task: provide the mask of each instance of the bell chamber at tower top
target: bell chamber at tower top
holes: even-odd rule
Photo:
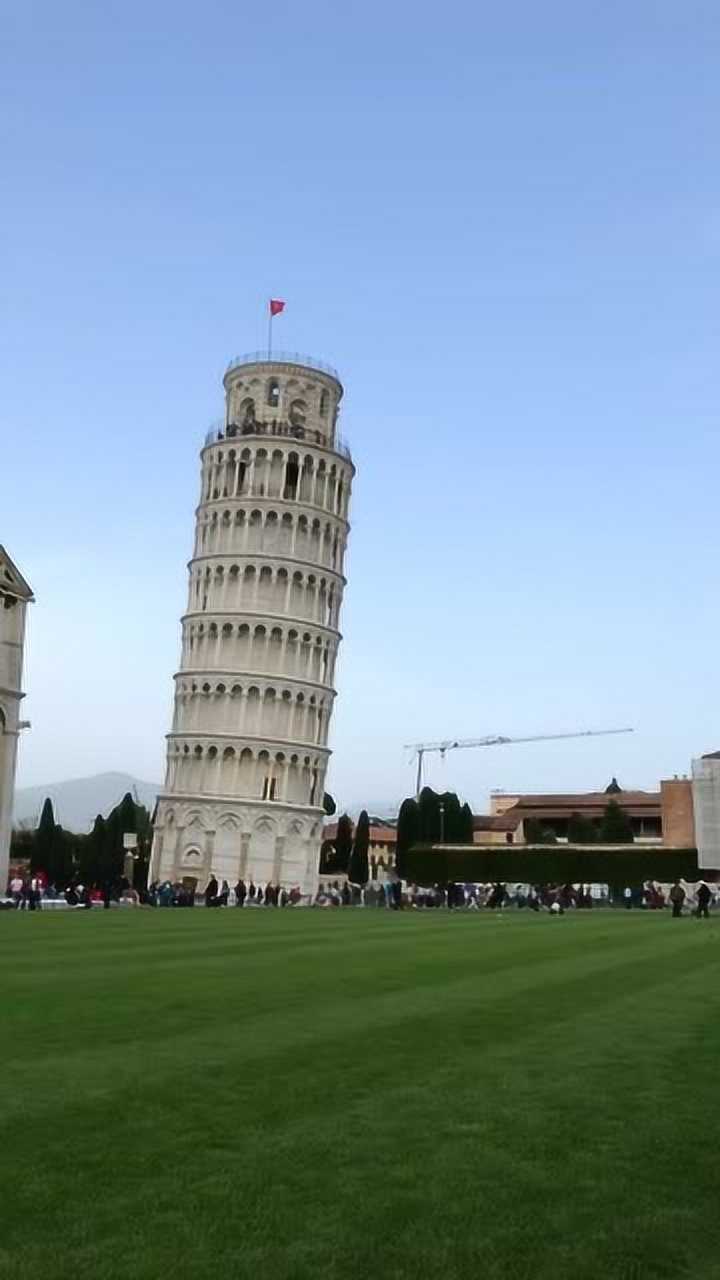
[[[334,451],[349,459],[351,452],[337,434],[337,422],[343,388],[337,375],[330,367],[308,357],[286,353],[265,354],[254,353],[232,361],[224,377],[226,408],[224,422],[216,424],[206,437],[206,445],[220,440],[252,435],[270,435],[305,441]]]

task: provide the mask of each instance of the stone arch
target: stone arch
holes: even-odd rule
[[[263,565],[260,569],[257,579],[257,607],[260,609],[272,610],[274,605],[273,570],[269,565]]]
[[[306,424],[308,408],[306,401],[300,398],[292,399],[289,407],[288,416],[291,427],[304,429]]]
[[[232,746],[228,746],[223,751],[221,763],[220,786],[220,791],[224,794],[232,794],[236,768],[236,754],[235,750]]]
[[[295,451],[288,453],[285,471],[285,480],[283,494],[285,499],[293,500],[297,498],[299,485],[300,471],[299,456]]]
[[[241,750],[238,761],[238,786],[240,794],[246,796],[252,796],[254,765],[254,760],[252,751],[248,746]]]
[[[203,854],[196,844],[190,844],[184,849],[181,859],[181,865],[190,870],[201,870],[203,863]]]
[[[255,425],[255,400],[251,397],[247,397],[241,401],[239,408],[239,415],[241,428],[243,427],[247,428]]]
[[[299,500],[303,502],[312,502],[314,485],[314,458],[310,455],[305,455],[302,461],[301,477],[299,488]]]
[[[220,828],[237,832],[241,830],[241,823],[238,817],[235,813],[227,811],[218,816],[217,827]]]
[[[186,812],[184,816],[186,828],[194,826],[206,830],[206,822],[202,811],[190,807]]]
[[[248,732],[255,733],[259,731],[260,717],[261,697],[259,689],[255,684],[248,689],[247,708],[247,722]]]
[[[279,548],[279,538],[280,522],[278,512],[274,510],[270,510],[266,515],[262,538],[262,549],[264,553],[272,554],[277,552]]]

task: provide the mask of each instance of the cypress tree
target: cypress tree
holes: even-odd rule
[[[119,803],[110,813],[105,824],[105,838],[101,880],[104,883],[116,884],[124,876],[126,850],[124,846],[123,837],[125,833],[139,833],[141,806],[137,806],[131,794],[127,792]]]
[[[445,843],[457,844],[462,843],[463,827],[460,802],[456,793],[446,792],[439,796],[438,810],[441,803],[444,807],[443,821],[440,825],[440,814],[438,813],[439,828],[438,833],[438,839],[444,838]]]
[[[338,821],[335,842],[335,870],[340,873],[347,873],[349,865],[353,846],[353,825],[348,815],[343,813]]]
[[[605,808],[599,834],[600,843],[626,843],[633,842],[634,838],[631,821],[626,813],[615,800],[610,800]]]
[[[586,844],[595,843],[597,838],[597,830],[595,825],[592,820],[578,813],[572,813],[568,821],[568,842],[573,843]]]
[[[438,843],[440,839],[440,797],[429,787],[424,787],[418,798],[419,824],[419,840],[424,843]]]
[[[59,890],[70,884],[74,877],[75,865],[76,838],[74,833],[66,831],[59,824],[55,830],[55,839],[52,881]]]
[[[466,844],[470,844],[474,843],[474,835],[473,814],[469,805],[466,801],[462,806],[461,811],[461,838],[460,843]]]
[[[359,816],[348,870],[348,878],[351,883],[362,886],[367,884],[369,877],[369,866],[368,859],[370,836],[369,817],[367,811],[363,810]]]
[[[48,796],[44,802],[39,823],[36,831],[31,858],[31,871],[34,873],[42,871],[52,880],[55,867],[57,836],[52,801]]]
[[[413,798],[407,798],[400,807],[396,832],[396,870],[401,879],[407,879],[407,855],[410,849],[419,839],[420,821],[417,801]]]
[[[79,869],[79,879],[85,885],[93,885],[102,882],[105,877],[106,846],[107,840],[105,819],[99,813],[95,820],[92,831],[85,842],[82,851]]]

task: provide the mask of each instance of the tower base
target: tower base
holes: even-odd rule
[[[317,887],[323,813],[321,809],[237,799],[227,800],[166,794],[158,797],[150,870],[150,881],[194,882],[201,891],[213,874],[220,883],[225,879],[232,888],[240,879],[260,885],[270,882],[289,889],[297,885],[303,894],[314,894]]]

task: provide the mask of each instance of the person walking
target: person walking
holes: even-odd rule
[[[632,909],[632,896],[633,898],[632,889],[630,886],[626,886],[623,891],[624,904],[626,909]]]
[[[211,876],[206,887],[204,898],[206,907],[214,906],[216,902],[218,891],[218,882],[214,875],[211,872]]]
[[[236,901],[236,905],[239,907],[243,907],[247,893],[246,885],[244,881],[241,877],[235,887]]]
[[[11,897],[12,897],[15,909],[19,909],[22,903],[23,891],[23,879],[16,873],[10,881],[9,888]]]
[[[697,905],[695,914],[698,919],[702,917],[709,919],[709,906],[711,899],[711,890],[705,881],[701,879],[696,892],[696,899]]]
[[[685,890],[678,879],[673,884],[670,890],[669,897],[672,904],[672,918],[680,918],[682,915],[682,909],[686,895]]]

